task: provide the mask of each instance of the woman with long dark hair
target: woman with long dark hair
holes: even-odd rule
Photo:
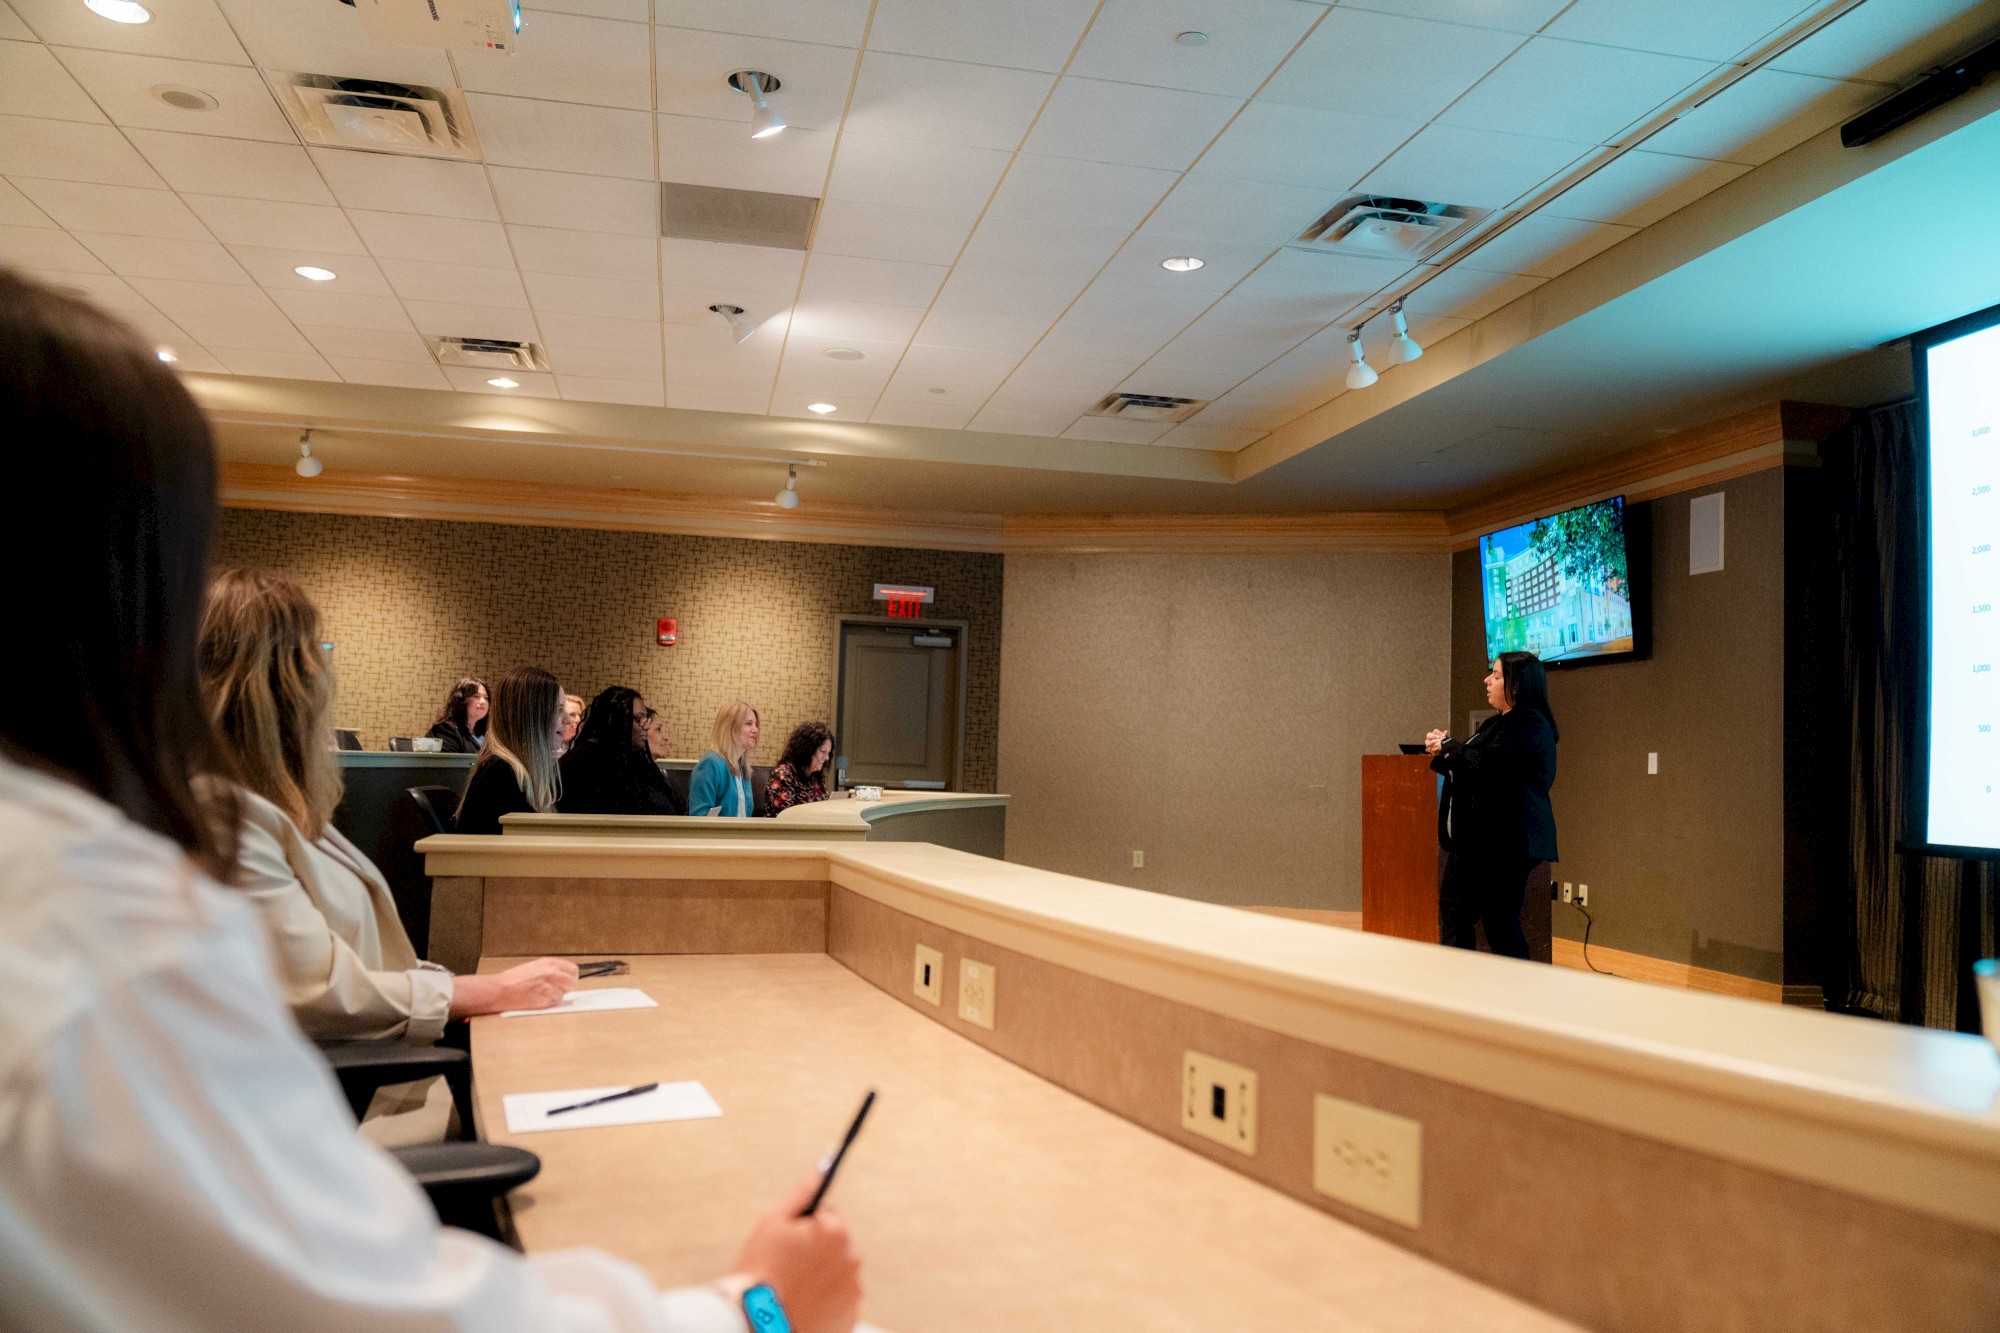
[[[1484,683],[1487,701],[1496,710],[1468,740],[1460,741],[1435,729],[1425,738],[1433,769],[1444,776],[1438,835],[1448,857],[1440,889],[1440,934],[1443,945],[1467,949],[1476,948],[1475,925],[1483,924],[1493,952],[1524,959],[1530,955],[1520,920],[1529,877],[1539,863],[1557,860],[1556,828],[1549,794],[1555,780],[1559,732],[1548,697],[1545,667],[1535,655],[1509,651],[1494,660]]]
[[[88,305],[0,270],[0,402],[6,403],[16,485],[36,504],[35,521],[0,524],[0,562],[19,572],[12,610],[34,632],[11,639],[0,672],[0,954],[19,963],[0,970],[0,1326],[42,1329],[252,1330],[279,1325],[328,1333],[425,1328],[481,1329],[483,1333],[688,1333],[745,1326],[731,1294],[754,1282],[773,1287],[800,1333],[847,1333],[858,1309],[857,1265],[844,1230],[825,1211],[799,1218],[817,1178],[756,1224],[726,1284],[657,1294],[639,1269],[594,1250],[528,1258],[473,1234],[442,1228],[418,1187],[392,1159],[362,1140],[325,1067],[286,1011],[253,908],[214,879],[232,866],[237,818],[198,799],[193,772],[232,770],[207,718],[197,672],[197,642],[216,505],[216,469],[206,419],[138,334]]]
[[[675,815],[687,813],[655,763],[650,744],[654,714],[638,691],[625,686],[611,686],[597,694],[586,710],[574,744],[561,758],[562,792],[556,808],[563,813],[631,815]]]
[[[486,685],[476,678],[466,677],[459,680],[447,695],[437,717],[427,733],[428,737],[440,740],[444,753],[479,753],[484,741],[490,708],[490,698]]]
[[[827,800],[829,795],[827,778],[834,748],[833,736],[827,723],[807,720],[797,725],[789,737],[779,762],[773,767],[767,786],[769,807],[774,815],[791,806]]]
[[[499,817],[509,813],[548,813],[554,810],[562,788],[556,754],[564,711],[564,693],[555,675],[540,667],[521,667],[501,677],[495,689],[486,740],[470,774],[454,819],[456,833],[500,835]]]

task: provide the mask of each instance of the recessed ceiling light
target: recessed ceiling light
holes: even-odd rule
[[[333,271],[322,267],[308,265],[296,266],[294,272],[298,275],[313,281],[321,282],[334,280],[338,275]]]
[[[1205,261],[1197,257],[1191,256],[1179,256],[1167,258],[1161,261],[1161,267],[1173,272],[1190,272],[1204,267]]]
[[[766,94],[777,91],[782,85],[780,80],[766,72],[745,69],[732,72],[726,79],[728,85],[752,98],[753,110],[750,122],[752,139],[766,139],[784,130],[788,124],[767,104]]]
[[[218,99],[203,90],[182,85],[160,84],[148,88],[148,93],[157,100],[178,110],[189,111],[207,111],[219,107]]]
[[[1185,47],[1197,47],[1205,45],[1209,39],[1206,33],[1194,30],[1180,32],[1175,38],[1176,43]]]
[[[152,16],[149,10],[132,0],[85,0],[86,7],[100,16],[122,24],[142,24],[148,22]]]
[[[824,349],[823,355],[831,359],[850,362],[865,359],[865,354],[856,349],[841,347]]]
[[[156,355],[158,360],[165,363],[174,363],[179,359],[171,348],[163,346],[156,349]]]
[[[837,411],[836,405],[821,402],[807,405],[807,410],[823,415]]]
[[[504,376],[491,378],[486,381],[489,385],[497,388],[508,389],[519,387],[519,382],[513,379]]]

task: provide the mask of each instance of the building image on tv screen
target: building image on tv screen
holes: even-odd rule
[[[1547,662],[1632,652],[1635,646],[1623,500],[1620,496],[1483,536],[1480,543],[1488,658],[1510,651],[1529,651]]]

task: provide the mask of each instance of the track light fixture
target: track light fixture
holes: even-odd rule
[[[1398,300],[1392,307],[1394,334],[1392,341],[1393,359],[1400,363],[1408,363],[1419,359],[1424,353],[1424,348],[1409,333],[1402,300]]]
[[[324,466],[322,460],[312,454],[310,443],[311,430],[307,429],[300,434],[299,445],[300,456],[294,465],[294,470],[301,477],[310,479],[320,475]]]
[[[778,79],[762,71],[750,70],[738,70],[729,75],[727,81],[732,87],[750,97],[754,107],[750,123],[751,138],[766,139],[786,129],[786,122],[767,104],[766,94],[777,91],[782,85]]]
[[[796,480],[797,476],[796,465],[789,465],[786,485],[776,496],[776,502],[780,507],[788,510],[797,508],[801,500],[796,489]]]
[[[740,344],[746,340],[755,332],[756,326],[754,322],[749,320],[743,308],[732,304],[720,303],[710,305],[709,310],[722,316],[728,324],[734,335],[735,341]]]
[[[1366,361],[1361,328],[1358,326],[1350,332],[1348,339],[1352,360],[1345,379],[1346,388],[1359,389],[1374,385],[1380,376]]]

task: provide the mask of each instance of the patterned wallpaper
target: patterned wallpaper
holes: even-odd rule
[[[452,681],[467,673],[489,681],[518,664],[544,665],[585,699],[611,683],[637,687],[664,717],[677,756],[699,755],[718,706],[740,695],[759,708],[764,727],[758,762],[774,762],[792,726],[810,717],[833,721],[833,617],[883,613],[870,596],[875,581],[935,585],[933,615],[969,621],[965,775],[968,790],[996,790],[1003,563],[999,555],[232,509],[225,510],[217,541],[217,565],[257,565],[295,577],[310,591],[326,618],[340,683],[336,724],[356,729],[368,749],[385,748],[389,735],[423,735]],[[677,616],[681,642],[668,649],[654,644],[655,620]]]

